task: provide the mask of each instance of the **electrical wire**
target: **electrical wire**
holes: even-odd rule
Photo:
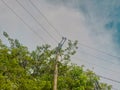
[[[97,67],[102,68],[105,70],[108,70],[115,73],[119,73],[120,75],[120,72],[119,71],[115,71],[104,67],[94,63],[92,63],[84,59],[79,59],[81,58],[74,57],[74,59],[79,60],[81,60],[89,64],[91,64]]]
[[[47,22],[53,29],[60,37],[62,37],[61,33],[50,23],[52,22],[49,22],[49,21],[45,15],[41,12],[40,8],[39,8],[30,0],[29,0],[31,4],[39,13],[40,15],[41,13],[41,15]]]
[[[84,44],[80,43],[78,43],[78,44],[88,48],[94,50],[98,52],[103,53],[112,57],[116,58],[120,60],[120,57],[118,56],[113,55],[107,52],[94,48]]]
[[[112,82],[120,84],[120,81],[110,78],[97,74],[96,74],[98,77],[108,80]],[[86,63],[91,64],[96,65],[96,66],[101,68],[101,67],[95,64],[91,63],[87,61],[84,62],[88,62]],[[112,87],[113,90],[119,90],[117,89]],[[104,68],[105,70],[107,69],[105,68]],[[109,71],[111,71],[110,69]],[[102,66],[102,68],[103,68],[103,67]],[[112,72],[113,72],[113,71],[112,70]],[[115,72],[115,71],[114,70],[114,72]]]
[[[4,5],[8,8],[10,9],[8,10],[11,10],[16,16],[17,17],[24,23],[22,24],[25,24],[29,29],[30,30],[36,35],[45,43],[47,42],[37,33],[37,32],[33,30],[33,28],[22,19],[13,9],[9,6],[8,5],[4,0],[1,0]]]
[[[120,84],[120,81],[115,80],[107,77],[102,76],[97,74],[97,76],[101,77],[102,78],[113,82],[118,83]]]
[[[102,78],[116,83],[120,83],[120,81],[115,80],[107,77],[104,77],[104,76],[98,74],[96,74],[98,76]],[[89,64],[93,64],[93,65],[96,65],[96,66],[101,68],[99,65],[96,65],[96,64],[90,63],[91,62],[85,61],[85,59],[83,60]],[[109,71],[115,72],[115,71],[109,70]],[[104,68],[106,70],[107,68]],[[81,58],[80,60],[82,60]],[[77,58],[76,58],[77,59]],[[103,67],[102,67],[103,68]]]
[[[85,52],[81,51],[86,54],[99,60],[101,60],[108,63],[108,62],[115,65],[120,65],[116,63],[115,63],[111,61],[106,60],[108,59],[104,59],[102,58],[97,56],[90,53],[88,53],[84,51]],[[80,50],[79,53],[81,53]]]
[[[44,26],[42,26],[42,25],[30,12],[18,1],[20,0],[15,0],[27,13],[34,19],[37,24],[41,27],[43,31],[46,30],[45,31],[54,41],[58,43],[58,41],[45,29]]]

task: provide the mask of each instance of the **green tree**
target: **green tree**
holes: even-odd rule
[[[5,31],[3,34],[7,39],[9,43],[9,45],[4,45],[0,39],[0,90],[52,90],[53,85],[53,81],[54,63],[56,55],[56,48],[54,49],[52,49],[50,45],[45,45],[37,46],[37,47],[34,51],[30,52],[27,47],[21,44],[18,40],[10,38],[8,34]],[[71,56],[75,54],[76,53],[77,45],[77,41],[73,42],[72,43],[69,39],[67,47],[61,50],[60,51],[61,59],[58,63],[59,72],[58,75],[58,90],[95,90],[96,88],[100,88],[100,90],[111,90],[111,86],[106,84],[107,83],[102,83],[100,82],[100,78],[93,72],[90,70],[84,70],[84,67],[82,66],[78,66],[70,62],[71,58]]]

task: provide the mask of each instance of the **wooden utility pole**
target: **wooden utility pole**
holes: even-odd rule
[[[57,90],[57,83],[58,71],[58,65],[59,53],[57,53],[55,62],[54,65],[55,63],[54,68],[54,85],[53,90]]]
[[[67,39],[63,37],[61,41],[58,45],[56,52],[56,57],[54,65],[54,81],[53,90],[57,90],[57,84],[58,72],[58,64],[60,52],[61,49],[66,40]]]

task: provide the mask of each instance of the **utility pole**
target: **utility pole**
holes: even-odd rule
[[[56,51],[56,57],[54,65],[54,81],[53,90],[57,90],[57,84],[58,72],[58,63],[60,52],[61,49],[66,40],[65,36],[64,38],[63,36],[62,39],[60,43],[59,43],[57,48]]]

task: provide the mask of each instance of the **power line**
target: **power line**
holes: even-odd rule
[[[36,5],[30,0],[29,0],[31,4],[41,15],[47,22],[53,29],[60,37],[62,37],[61,33],[51,24],[47,18]]]
[[[115,80],[107,77],[102,76],[97,74],[98,77],[111,81],[115,83],[116,83],[120,84],[120,81]],[[114,90],[118,90],[116,87],[115,89],[112,85],[112,89]]]
[[[116,58],[120,60],[120,57],[118,56],[113,55],[107,52],[94,48],[84,44],[80,43],[78,44],[81,45],[85,47],[89,48],[98,52],[100,52],[110,56]]]
[[[37,19],[24,7],[19,1],[20,0],[16,0],[17,3],[30,15],[36,22],[44,31],[45,29],[45,31],[54,41],[58,43],[58,41],[47,31]]]
[[[118,64],[117,64],[111,61],[109,61],[106,59],[104,59],[95,55],[89,54],[91,53],[84,52],[82,52],[86,54],[99,60],[101,60],[108,63],[108,62],[115,65],[120,65]],[[79,52],[81,53],[80,50]]]
[[[120,74],[120,72],[109,69],[99,65],[94,63],[92,63],[84,59],[82,59],[75,57],[75,59],[81,60],[89,64],[91,64],[97,67],[102,68],[105,70],[108,70],[113,72],[118,73]]]
[[[120,83],[120,81],[115,80],[110,78],[105,77],[97,74],[97,76],[98,76],[105,79],[118,83]],[[91,63],[87,61],[84,61],[90,64],[96,65],[97,67],[101,67],[101,66]],[[117,71],[110,70],[110,71],[115,72]],[[107,68],[102,67],[102,68],[107,69]],[[81,58],[80,60],[82,60]],[[77,58],[76,57],[76,59],[77,59]],[[84,58],[84,60],[85,60],[85,59]]]
[[[115,80],[107,77],[102,76],[97,74],[97,76],[101,77],[102,78],[113,82],[118,83],[120,84],[120,81]]]
[[[97,74],[95,74],[101,78],[114,82],[120,84],[120,81],[110,78]],[[98,67],[100,67],[98,65],[91,63],[90,63],[86,61],[87,63],[95,65]],[[118,90],[119,89],[113,88],[114,90]],[[107,69],[105,68],[104,68],[105,70]],[[111,71],[113,72],[114,71],[110,70]],[[102,66],[102,68],[103,68],[103,67]]]
[[[46,43],[46,42],[37,32],[33,30],[33,28],[22,19],[13,9],[9,6],[8,5],[4,0],[1,0],[4,5],[8,8],[10,9],[8,10],[11,10],[16,16],[17,17],[24,23],[22,24],[25,24],[29,29],[30,30],[35,34],[45,43]]]

